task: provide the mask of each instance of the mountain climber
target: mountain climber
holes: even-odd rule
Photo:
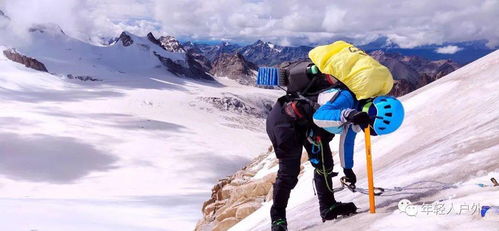
[[[342,41],[339,41],[329,45],[317,47],[310,51],[309,56],[312,62],[304,62],[288,66],[278,72],[280,84],[287,86],[287,94],[279,99],[273,107],[266,121],[266,129],[279,161],[279,167],[273,193],[273,204],[270,211],[273,231],[287,230],[286,209],[291,191],[297,183],[300,170],[302,147],[306,149],[310,162],[315,169],[314,181],[319,201],[320,214],[323,221],[354,213],[357,209],[353,202],[342,203],[335,200],[332,184],[332,177],[337,175],[333,170],[333,160],[329,143],[336,134],[341,134],[339,154],[346,181],[354,186],[356,182],[356,176],[352,169],[353,165],[353,146],[356,132],[371,125],[374,135],[391,133],[400,126],[403,116],[403,108],[399,101],[392,97],[382,96],[387,94],[393,86],[393,79],[388,69],[352,45]],[[261,73],[278,73],[264,69]],[[278,82],[265,77],[263,81]]]

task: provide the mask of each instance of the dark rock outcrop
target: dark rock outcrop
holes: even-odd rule
[[[44,64],[37,60],[33,58],[25,56],[17,52],[16,50],[12,49],[7,49],[9,50],[4,50],[3,53],[7,58],[15,62],[23,64],[27,67],[30,68],[40,71],[44,72],[48,72],[48,71]]]
[[[243,115],[247,115],[252,116],[258,118],[266,118],[272,108],[273,102],[264,100],[260,101],[257,103],[251,103],[244,100],[234,95],[226,95],[222,97],[200,97],[200,100],[212,104],[216,108],[222,111],[232,112]]]
[[[102,81],[102,80],[89,76],[79,76],[75,75],[69,74],[65,76],[69,79],[76,79],[82,81]]]
[[[402,79],[398,80],[394,80],[394,84],[392,89],[389,94],[390,95],[397,96],[401,96],[413,91],[417,89],[417,87],[409,82],[409,81],[405,79]]]
[[[134,42],[130,35],[129,36],[126,32],[122,32],[118,38],[117,42],[118,41],[121,41],[123,46],[127,47],[133,44]]]
[[[210,75],[208,75],[200,63],[198,63],[194,57],[186,53],[186,65],[182,65],[181,63],[176,62],[169,58],[164,57],[154,52],[154,54],[159,60],[169,71],[178,76],[185,76],[194,79],[214,80]]]
[[[237,81],[242,84],[250,85],[255,83],[256,76],[256,72],[258,68],[254,63],[248,62],[239,52],[234,54],[223,54],[217,57],[212,63],[212,70],[209,72],[218,77],[226,77]]]
[[[164,50],[164,48],[159,40],[155,38],[155,37],[150,31],[147,35],[148,40],[157,45],[163,48]]]
[[[185,53],[186,51],[181,44],[175,37],[171,36],[161,36],[158,41],[164,49],[171,52],[180,53]]]
[[[150,31],[147,35],[148,40],[164,49],[165,50],[170,52],[179,53],[184,53],[186,52],[181,44],[175,37],[171,36],[162,36],[157,39],[155,37]]]
[[[397,80],[404,80],[410,84],[414,86],[418,86],[420,79],[420,73],[402,61],[403,57],[402,55],[395,53],[386,53],[380,50],[378,50],[370,53],[371,56],[379,62],[390,69],[394,79]]]
[[[191,59],[199,64],[202,70],[206,71],[204,72],[209,72],[212,68],[211,62],[203,55],[202,54],[191,51],[187,51],[186,55]]]
[[[209,63],[205,63],[203,59],[203,57],[199,57],[198,55],[190,53],[186,53],[186,60],[189,67],[187,71],[184,73],[188,76],[193,76],[197,78],[208,80],[213,80],[213,77],[208,74],[207,73],[209,69],[208,68],[210,67]]]
[[[211,67],[208,61],[207,63],[205,59],[201,54],[186,53],[182,46],[173,36],[163,36],[158,39],[150,32],[146,37],[148,41],[153,44],[143,44],[138,41],[134,41],[131,35],[123,31],[116,41],[117,42],[121,41],[123,46],[128,47],[135,43],[140,46],[146,47],[149,51],[150,47],[157,46],[167,51],[175,53],[185,53],[185,60],[173,60],[170,58],[157,52],[153,51],[153,55],[157,57],[161,64],[167,68],[171,72],[178,76],[183,76],[194,79],[214,80],[211,76],[207,73]]]

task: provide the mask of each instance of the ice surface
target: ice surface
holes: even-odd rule
[[[392,134],[372,139],[373,147],[374,181],[376,186],[388,188],[399,187],[425,180],[439,181],[455,187],[446,189],[435,187],[417,190],[412,194],[376,197],[377,214],[366,213],[369,207],[367,195],[345,190],[335,194],[338,201],[353,201],[363,212],[350,218],[322,223],[319,214],[318,203],[312,191],[312,167],[307,163],[306,169],[297,186],[292,192],[288,210],[289,230],[453,230],[499,230],[499,221],[480,218],[479,212],[472,214],[427,215],[420,212],[414,217],[397,209],[400,200],[406,198],[416,205],[439,203],[445,203],[448,208],[453,205],[455,210],[481,205],[499,205],[499,187],[478,187],[480,183],[491,185],[490,177],[499,177],[499,112],[496,106],[499,99],[499,50],[488,55],[402,98],[406,111],[406,118],[400,130]],[[270,202],[266,202],[263,207],[236,225],[230,230],[268,230],[270,226],[269,217]],[[364,143],[363,136],[358,136],[356,143],[355,165],[354,170],[357,174],[359,187],[366,188]],[[339,184],[337,177],[334,186]],[[333,154],[337,164],[337,155]],[[337,145],[332,145],[333,151]]]
[[[199,100],[200,97],[220,97],[227,93],[235,95],[251,104],[257,99],[274,100],[281,92],[235,85],[227,85],[216,82],[196,81],[174,76],[163,67],[157,68],[160,63],[150,52],[161,52],[163,56],[181,60],[185,54],[170,53],[155,47],[143,38],[133,37],[136,46],[124,47],[119,43],[106,47],[96,47],[68,37],[63,34],[35,32],[33,43],[16,49],[20,52],[44,62],[52,74],[34,71],[0,56],[0,168],[0,229],[5,230],[83,230],[192,230],[200,217],[202,203],[210,197],[211,187],[221,178],[231,174],[268,148],[270,144],[265,134],[263,119],[231,112],[220,111],[210,104]],[[76,75],[89,75],[104,81],[93,82],[67,79],[64,75],[70,73]]]

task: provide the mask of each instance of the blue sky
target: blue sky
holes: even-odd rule
[[[80,38],[97,36],[104,37],[114,37],[124,30],[143,36],[150,31],[157,35],[172,35],[184,40],[209,41],[230,41],[244,43],[254,42],[259,39],[283,45],[312,45],[330,42],[339,38],[347,38],[351,41],[360,44],[369,42],[381,37],[386,37],[401,47],[408,48],[429,44],[441,44],[445,42],[456,42],[485,39],[489,41],[489,47],[496,47],[499,43],[499,30],[495,22],[499,22],[499,0],[449,0],[445,1],[421,0],[416,1],[408,0],[389,1],[383,0],[311,0],[307,1],[289,0],[113,0],[0,0],[0,8],[22,26],[27,26],[31,23],[42,23],[49,22],[59,24],[67,34]]]

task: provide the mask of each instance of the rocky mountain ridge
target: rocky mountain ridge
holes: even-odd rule
[[[14,49],[8,49],[3,51],[4,56],[10,60],[24,65],[29,68],[40,71],[44,72],[48,72],[48,71],[44,64],[37,60],[37,59],[26,56],[22,54],[21,54]]]
[[[250,163],[232,175],[220,180],[212,189],[212,194],[209,200],[205,201],[202,207],[203,218],[199,220],[194,231],[226,231],[261,207],[263,203],[272,200],[272,186],[275,180],[278,161],[271,145],[266,152],[253,159]],[[301,162],[303,165],[308,160],[306,155],[302,155]],[[301,165],[300,177],[302,174],[305,166]]]
[[[256,81],[256,75],[258,68],[258,66],[246,60],[243,55],[239,53],[231,54],[226,53],[222,53],[213,61],[211,65],[212,67],[210,71],[214,76],[221,77],[226,77],[234,80],[244,85],[254,85]]]
[[[451,60],[439,60],[433,61],[417,56],[406,56],[396,53],[387,53],[381,50],[377,50],[370,53],[371,56],[390,69],[395,81],[394,87],[390,94],[396,96],[401,96],[413,91],[430,83],[456,70],[462,66]]]
[[[217,67],[212,66],[210,72],[216,75],[225,75],[240,82],[246,82],[247,71],[240,66],[249,66],[253,63],[259,66],[279,66],[279,64],[286,62],[292,62],[300,60],[306,60],[308,55],[308,51],[313,48],[304,46],[298,47],[288,47],[276,45],[269,42],[258,41],[246,46],[241,46],[225,42],[215,45],[200,44],[189,42],[183,44],[186,50],[205,57],[205,61],[209,61],[213,65],[214,60],[226,59],[232,55],[239,54],[244,59],[238,58],[240,65],[217,65]],[[397,53],[391,53],[380,50],[370,51],[370,55],[389,68],[394,76],[395,84],[393,91],[389,94],[396,96],[401,96],[417,89],[459,68],[461,65],[451,60],[438,60],[434,61],[418,56],[407,56]],[[386,48],[386,43],[382,48]],[[222,63],[217,60],[217,64]]]

